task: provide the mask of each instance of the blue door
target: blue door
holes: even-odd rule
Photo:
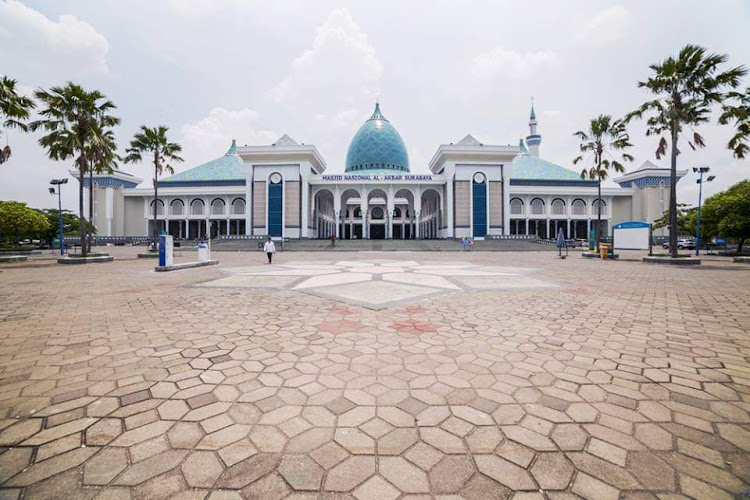
[[[283,229],[282,225],[283,221],[282,213],[283,209],[283,181],[278,179],[278,182],[274,183],[272,178],[268,188],[268,235],[272,237],[281,237]]]
[[[484,237],[487,232],[487,183],[485,177],[480,172],[474,175],[472,188],[473,222],[473,237]]]

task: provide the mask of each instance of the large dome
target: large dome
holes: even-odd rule
[[[374,112],[370,118],[362,125],[353,138],[349,146],[346,159],[346,172],[354,172],[380,170],[403,172],[409,172],[409,161],[406,147],[400,135],[380,111],[379,104],[376,104]]]

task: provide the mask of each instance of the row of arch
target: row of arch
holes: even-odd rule
[[[169,204],[169,215],[177,216],[192,215],[207,215],[205,201],[199,198],[192,199],[189,203],[189,210],[185,211],[185,201],[178,198],[173,200]],[[246,210],[246,203],[244,198],[237,197],[230,203],[231,212],[227,213],[227,205],[225,200],[221,198],[214,198],[210,204],[210,215],[244,215]],[[165,202],[162,199],[151,200],[150,209],[152,216],[156,205],[156,215],[164,215]]]
[[[437,238],[441,227],[441,193],[433,188],[424,189],[419,196],[419,200],[415,200],[416,193],[409,189],[403,188],[394,191],[391,201],[385,189],[377,188],[368,190],[365,198],[356,188],[348,188],[341,192],[339,200],[335,200],[335,196],[332,190],[324,188],[316,191],[313,198],[312,223],[318,238],[327,238],[334,234],[343,239],[398,239]],[[338,206],[339,212],[335,213]]]
[[[529,210],[528,215],[547,215],[546,202],[540,198],[534,198],[529,203]],[[556,198],[551,201],[549,215],[567,215],[566,202],[560,198]],[[510,211],[511,215],[527,215],[525,208],[526,208],[523,200],[519,198],[512,198],[510,201]],[[572,215],[587,215],[587,203],[582,199],[578,198],[571,201],[571,211]],[[592,203],[592,213],[597,214],[600,206],[602,215],[607,213],[607,206],[605,201],[600,199],[595,199]]]

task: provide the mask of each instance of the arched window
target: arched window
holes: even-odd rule
[[[564,215],[565,213],[565,202],[561,199],[557,199],[553,200],[551,204],[552,212],[553,215]]]
[[[164,213],[164,202],[160,199],[158,199],[154,201],[151,201],[150,208],[150,212],[152,216],[154,213],[154,205],[156,201],[156,214],[159,215],[163,215]]]
[[[223,199],[217,198],[211,202],[211,215],[223,215],[225,212],[225,203]]]
[[[520,198],[515,198],[510,201],[510,213],[513,215],[524,215],[524,207],[523,202]]]
[[[191,215],[203,215],[204,213],[204,204],[203,200],[198,199],[194,199],[193,201],[192,199],[190,206],[191,210],[190,211]]]
[[[400,208],[396,207],[394,207],[394,213],[393,217],[399,219],[402,217],[402,212]]]
[[[383,219],[384,213],[383,209],[379,207],[374,207],[371,213],[374,220],[378,220]]]
[[[172,215],[183,215],[184,209],[184,203],[181,199],[176,199],[171,202],[170,207],[170,211]]]
[[[599,211],[599,207],[601,206],[601,214],[606,216],[607,212],[607,208],[606,204],[603,200],[599,199],[597,199],[593,201],[592,206],[592,214],[594,215],[598,215]]]
[[[536,198],[531,201],[530,206],[531,210],[531,214],[536,215],[543,215],[545,212],[545,208],[543,200],[539,199],[540,198]]]
[[[232,213],[235,214],[243,214],[245,213],[246,205],[245,200],[241,198],[238,198],[232,201]]]
[[[572,211],[573,215],[585,215],[586,213],[586,204],[583,200],[579,199],[577,199],[572,202]]]

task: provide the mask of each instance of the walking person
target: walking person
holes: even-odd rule
[[[266,253],[268,260],[268,264],[272,264],[272,261],[273,255],[276,251],[275,246],[270,236],[268,238],[264,246],[264,252]]]

